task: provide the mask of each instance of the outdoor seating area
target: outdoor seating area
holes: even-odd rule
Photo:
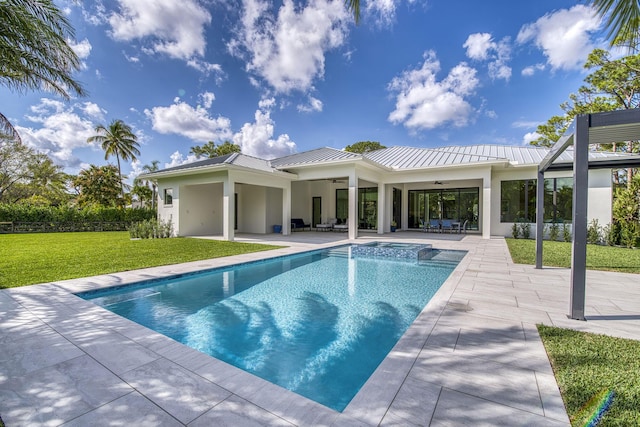
[[[348,231],[348,220],[346,220],[341,224],[337,218],[331,218],[325,223],[316,224],[316,231],[341,231],[345,232]]]
[[[292,218],[291,221],[291,230],[294,231],[299,231],[307,229],[311,230],[311,225],[304,222],[303,219],[299,218]]]
[[[428,222],[421,219],[419,221],[420,227],[422,231],[426,232],[445,233],[443,232],[462,234],[462,233],[466,234],[468,222],[470,221],[466,220],[462,222],[456,220],[448,219],[432,219]]]

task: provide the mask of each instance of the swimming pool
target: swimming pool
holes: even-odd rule
[[[351,245],[262,261],[143,283],[79,294],[84,298],[187,345],[339,411],[344,409],[467,252],[436,250],[431,260],[403,260],[374,257],[351,257]]]

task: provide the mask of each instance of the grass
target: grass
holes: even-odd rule
[[[128,232],[88,232],[81,233],[12,234],[0,236],[0,288],[4,288],[125,271],[148,267],[180,263],[274,249],[278,246],[185,238],[130,240]]]
[[[640,273],[640,250],[616,247],[595,245],[587,245],[587,269],[598,270],[623,272],[628,273]],[[571,242],[543,241],[543,265],[548,266],[565,267],[569,268],[571,265]],[[535,240],[521,239],[511,239],[506,239],[512,258],[515,263],[526,264],[535,264]]]
[[[585,410],[594,396],[602,395],[603,391],[613,390],[614,394],[613,403],[598,425],[599,427],[612,426],[640,426],[640,341],[617,338],[596,334],[587,333],[547,326],[539,325],[538,329],[548,354],[569,416],[573,426],[583,426],[588,419],[591,411]]]

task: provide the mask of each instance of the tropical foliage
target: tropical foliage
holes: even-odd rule
[[[101,166],[91,165],[87,168],[82,170],[72,182],[78,191],[77,204],[81,207],[96,205],[101,206],[124,206],[124,200],[120,198],[120,194],[123,184],[120,178],[118,169],[112,165]]]
[[[229,141],[225,141],[225,142],[216,146],[216,144],[212,141],[210,141],[205,144],[201,146],[194,146],[190,148],[190,153],[198,157],[208,158],[212,158],[234,153],[241,153],[241,147]]]
[[[134,222],[155,218],[155,211],[151,209],[124,209],[112,207],[92,206],[83,208],[79,208],[68,205],[54,206],[38,206],[19,204],[0,204],[0,222],[64,222],[68,223],[91,222]]]
[[[369,152],[381,149],[388,148],[376,141],[361,141],[345,147],[345,151],[356,153],[360,153],[360,154]]]
[[[97,134],[88,138],[87,142],[91,143],[95,142],[100,144],[105,153],[105,160],[114,155],[117,161],[117,171],[120,182],[120,188],[123,202],[125,198],[123,177],[121,171],[121,164],[120,160],[130,160],[135,161],[140,153],[138,147],[137,136],[133,133],[132,128],[121,120],[117,119],[112,121],[108,128],[101,124],[96,126],[95,131]]]
[[[57,8],[52,0],[1,0],[0,5],[0,84],[12,90],[22,91],[33,90],[47,90],[68,99],[72,94],[85,95],[84,88],[72,77],[72,73],[81,68],[81,62],[68,43],[74,36],[74,30],[64,14]],[[0,114],[0,138],[7,139],[20,140],[15,129],[4,115]]]
[[[592,0],[591,2],[596,9],[599,15],[605,18],[606,27],[609,29],[608,37],[613,45],[625,41],[635,44],[639,41],[640,31],[640,2],[637,0]]]

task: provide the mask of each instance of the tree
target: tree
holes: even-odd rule
[[[592,0],[591,2],[595,8],[598,14],[606,20],[606,26],[609,30],[608,36],[612,46],[626,40],[634,45],[638,42],[640,34],[640,2],[637,0]]]
[[[120,159],[136,161],[139,154],[137,138],[130,127],[121,120],[117,120],[113,120],[109,127],[100,124],[96,126],[95,131],[97,135],[92,136],[87,139],[88,143],[96,142],[100,144],[105,153],[105,161],[111,156],[116,156],[118,174],[120,178],[122,199],[124,201],[124,184],[121,169]]]
[[[73,181],[73,185],[77,187],[78,193],[78,204],[82,207],[96,205],[110,207],[114,207],[123,204],[124,200],[119,198],[122,187],[122,181],[118,169],[113,165],[108,165],[99,167],[95,165],[90,165],[89,168],[81,170]]]
[[[345,151],[356,153],[360,153],[360,154],[369,152],[381,149],[388,148],[382,145],[376,141],[361,141],[345,147]]]
[[[34,150],[28,147],[15,139],[7,138],[0,138],[0,202],[11,202],[10,193],[13,187],[29,178],[29,172],[28,165],[35,154]]]
[[[210,141],[205,144],[201,146],[194,146],[190,148],[190,153],[198,157],[212,158],[229,154],[234,153],[241,153],[241,147],[228,141],[216,146],[213,141]]]
[[[142,169],[145,173],[150,173],[155,172],[159,170],[159,160],[153,160],[150,165],[144,165]],[[150,181],[152,188],[152,194],[151,199],[152,205],[152,209],[155,209],[155,206],[157,198],[157,184],[153,181],[143,180],[148,184]]]
[[[577,115],[582,114],[602,112],[636,108],[640,107],[640,54],[630,55],[617,59],[611,59],[611,53],[601,49],[596,49],[589,54],[584,68],[592,71],[584,80],[586,84],[578,89],[577,93],[570,95],[569,101],[560,105],[566,114],[550,118],[547,123],[539,126],[537,130],[541,137],[531,143],[535,145],[550,146],[560,138]],[[598,148],[609,151],[624,151],[630,153],[638,152],[638,141],[621,141],[613,144],[603,144]],[[616,171],[614,178],[617,185],[626,180],[627,186],[633,175],[633,169]]]
[[[71,77],[73,72],[80,69],[81,62],[66,40],[74,39],[74,30],[67,19],[51,0],[1,0],[0,5],[0,83],[12,90],[22,91],[43,89],[57,94],[67,99],[74,93],[83,97],[85,92],[81,85]],[[20,140],[15,129],[4,115],[0,114],[0,137]]]

